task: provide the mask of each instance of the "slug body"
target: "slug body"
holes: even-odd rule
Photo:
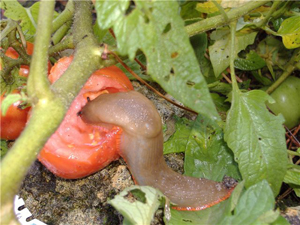
[[[153,103],[140,93],[134,91],[110,94],[103,94],[87,104],[82,110],[82,120],[87,123],[109,127],[115,125],[120,126],[123,130],[120,142],[120,150],[119,154],[124,158],[137,184],[151,186],[157,188],[169,198],[171,202],[177,205],[176,209],[181,210],[200,210],[211,206],[229,197],[232,190],[221,183],[201,178],[188,177],[177,173],[167,166],[163,157],[163,137],[161,119]]]

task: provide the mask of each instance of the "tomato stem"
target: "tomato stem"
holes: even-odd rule
[[[227,14],[228,20],[224,20],[224,16],[223,15],[219,15],[211,18],[196,22],[185,27],[187,32],[189,36],[193,36],[200,33],[226,25],[231,21],[237,20],[244,15],[248,13],[254,9],[259,7],[271,1],[252,1],[242,6],[235,9],[230,10]]]

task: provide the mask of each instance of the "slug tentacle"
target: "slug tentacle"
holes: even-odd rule
[[[140,185],[146,185],[154,187],[162,191],[174,204],[179,205],[175,209],[184,210],[200,210],[211,206],[229,197],[232,190],[222,183],[209,180],[202,178],[189,177],[177,173],[167,166],[163,157],[163,137],[161,119],[155,107],[149,99],[137,92],[131,91],[129,92],[122,92],[110,94],[103,94],[87,104],[82,110],[81,116],[84,121],[95,125],[108,126],[115,125],[120,126],[123,130],[120,145],[120,154],[125,160],[136,182]]]

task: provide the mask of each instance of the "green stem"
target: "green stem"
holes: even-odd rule
[[[234,61],[236,56],[235,46],[236,42],[235,44],[236,25],[237,23],[236,21],[232,21],[231,23],[230,21],[230,29],[231,37],[230,54],[230,69],[232,84],[233,89],[238,89],[238,86],[237,81],[235,75]]]
[[[59,14],[59,16],[53,21],[52,28],[52,33],[56,31],[64,24],[68,21],[72,19],[74,12],[74,5],[73,0],[69,0],[63,12]]]
[[[214,4],[218,9],[223,16],[225,21],[228,22],[229,20],[229,19],[226,13],[223,8],[219,3],[214,0],[211,1],[214,3]]]
[[[280,1],[274,1],[271,8],[268,12],[268,13],[264,19],[262,20],[257,24],[256,25],[257,27],[261,27],[266,25],[267,24],[269,20],[272,16],[276,10],[279,5],[279,4],[283,3]]]
[[[40,12],[43,16],[39,17],[38,24],[38,28],[36,34],[34,53],[32,57],[32,62],[30,66],[30,74],[28,78],[27,87],[29,97],[32,99],[32,105],[36,104],[39,99],[49,98],[53,98],[53,94],[50,88],[50,84],[47,77],[48,75],[48,51],[50,40],[51,34],[52,22],[54,7],[54,0],[49,1],[45,0],[44,4],[41,4],[39,14]]]
[[[300,153],[299,153],[295,151],[287,150],[288,154],[291,155],[296,156],[300,156]]]
[[[71,20],[67,22],[63,25],[56,31],[52,37],[52,41],[55,46],[58,42],[59,43],[69,30],[72,24],[72,21]]]
[[[266,93],[269,94],[273,92],[282,82],[284,82],[287,77],[298,67],[300,63],[299,60],[300,48],[299,48],[295,50],[291,59],[284,70],[284,71],[280,77],[266,90]]]
[[[10,32],[8,36],[9,40],[9,42],[12,48],[19,54],[20,58],[22,58],[24,62],[24,64],[29,65],[31,60],[31,57],[27,54],[26,49],[26,44],[25,46],[21,46],[19,41],[17,40],[16,35],[16,30],[14,30]]]
[[[71,103],[90,75],[96,70],[100,68],[102,63],[101,59],[101,55],[103,51],[103,48],[100,48],[95,37],[94,36],[92,26],[92,20],[91,16],[87,17],[86,15],[91,12],[91,6],[89,2],[83,1],[74,1],[75,9],[76,7],[74,18],[74,24],[76,24],[73,29],[73,34],[74,42],[76,49],[74,56],[73,62],[76,61],[76,63],[72,63],[58,81],[55,82],[52,87],[56,94],[64,99],[67,106]],[[72,94],[67,90],[72,90],[73,92]]]
[[[9,19],[4,29],[1,31],[0,36],[0,40],[1,42],[3,38],[7,37],[9,33],[13,30],[17,28],[17,22],[13,21],[14,20]]]
[[[74,49],[73,36],[68,36],[66,37],[62,40],[62,41],[55,45],[50,47],[49,50],[49,56],[52,56],[59,52],[60,52],[66,49]]]
[[[213,29],[217,27],[223,26],[228,24],[228,22],[232,21],[237,20],[244,15],[248,13],[256,8],[261,6],[269,2],[270,1],[252,1],[242,6],[235,9],[230,10],[227,14],[228,18],[228,21],[225,21],[223,15],[220,15],[204,20],[186,26],[186,30],[190,37],[200,33]]]

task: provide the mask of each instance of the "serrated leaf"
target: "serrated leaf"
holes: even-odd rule
[[[264,220],[273,222],[278,218],[279,214],[273,211],[275,203],[274,197],[271,189],[267,181],[263,180],[262,181],[250,187],[244,192],[240,198],[236,207],[233,215],[227,216],[218,224],[241,224],[245,225],[256,224],[264,224]]]
[[[234,153],[236,162],[238,162],[240,171],[242,176],[245,181],[245,186],[249,187],[265,179],[268,181],[275,195],[277,195],[286,172],[287,158],[285,139],[285,131],[282,125],[284,120],[282,116],[275,116],[268,112],[264,102],[272,99],[265,92],[258,90],[242,93],[236,87],[232,92],[232,105],[227,117],[225,132],[225,140]]]
[[[169,139],[169,140],[164,143],[164,150],[163,148],[164,154],[174,153],[185,152],[188,139],[190,132],[194,123],[194,121],[189,120],[185,118],[180,118],[176,117],[175,119],[176,123],[176,131]]]
[[[36,32],[36,26],[37,20],[34,19],[36,19],[38,15],[33,16],[32,12],[37,13],[39,12],[35,10],[37,6],[38,8],[39,3],[34,4],[31,8],[25,8],[16,0],[3,0],[1,4],[1,8],[4,9],[4,15],[8,18],[18,21],[20,20],[21,22],[20,24],[27,38],[32,37]],[[33,11],[30,10],[33,9]]]
[[[234,162],[233,155],[231,151],[227,146],[223,138],[223,133],[221,129],[217,130],[212,127],[208,125],[207,119],[199,115],[198,116],[190,133],[187,144],[185,154],[185,162],[184,167],[185,171],[185,175],[189,176],[198,177],[203,177],[210,180],[221,181],[225,175],[232,177],[236,179],[240,179],[240,175],[237,168],[237,164]]]
[[[31,7],[27,8],[22,6],[17,0],[2,0],[0,4],[0,9],[1,7],[4,11],[4,16],[11,19],[16,21],[20,21],[20,24],[27,40],[32,42],[36,33],[36,28],[38,19],[39,7],[40,3],[38,2],[34,3]],[[54,18],[56,18],[58,14],[57,12],[54,12]]]
[[[255,52],[254,51],[250,51],[246,56],[246,58],[245,59],[241,58],[237,58],[234,62],[234,64],[235,68],[246,71],[257,70],[262,68],[267,65],[266,64],[264,60]]]
[[[128,55],[132,61],[138,49],[142,50],[147,59],[147,71],[155,81],[159,83],[164,89],[167,92],[182,103],[198,112],[203,114],[214,120],[219,118],[210,96],[206,83],[200,71],[198,63],[192,48],[189,42],[189,38],[185,30],[183,21],[178,13],[179,7],[177,1],[134,1],[134,7],[129,5],[128,1],[115,2],[106,0],[107,1],[96,1],[97,20],[102,30],[113,27],[117,39],[118,47],[118,51],[123,55]]]
[[[229,61],[230,41],[230,34],[229,29],[218,29],[220,30],[213,31],[211,35],[211,39],[216,41],[213,45],[209,46],[209,51],[210,57],[212,64],[214,70],[215,76],[219,76],[229,65]],[[236,42],[235,51],[236,49],[235,57],[242,50],[243,50],[249,45],[253,43],[256,36],[257,32],[245,33],[242,31],[240,31],[236,33]]]
[[[5,116],[8,109],[11,105],[21,100],[22,98],[21,94],[10,94],[6,96],[3,100],[1,104],[2,117],[3,116]]]
[[[282,37],[285,47],[289,49],[292,49],[300,47],[300,25],[299,27],[300,21],[300,16],[294,16],[287,19],[282,22],[280,27],[278,31],[278,34]]]
[[[137,224],[135,225],[144,224],[149,224],[153,218],[154,214],[160,205],[160,201],[159,200],[163,195],[161,192],[151,187],[145,186],[134,186],[127,188],[123,191],[117,195],[111,200],[107,202],[117,209],[125,218],[131,224]],[[143,193],[145,198],[144,201],[139,201],[139,199],[128,199],[128,194],[133,190],[138,190]]]

